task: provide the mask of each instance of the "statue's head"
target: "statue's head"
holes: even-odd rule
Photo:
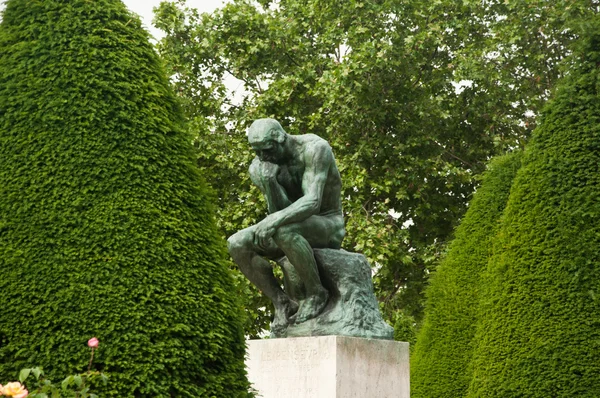
[[[268,118],[254,120],[248,131],[248,141],[260,160],[272,163],[281,164],[286,161],[284,146],[287,136],[279,122],[274,119]]]

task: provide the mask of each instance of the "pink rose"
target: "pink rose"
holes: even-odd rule
[[[95,337],[94,337],[89,340],[88,341],[88,346],[92,348],[97,348],[99,345],[99,340]]]
[[[0,396],[4,395],[3,391],[3,387],[0,383]]]
[[[13,395],[13,398],[26,398],[29,394],[27,389],[24,389],[22,393],[21,394]]]
[[[28,396],[29,395],[28,390],[24,389],[26,388],[18,382],[13,382],[6,384],[1,391],[3,395],[8,396],[6,397],[20,398],[24,398]]]

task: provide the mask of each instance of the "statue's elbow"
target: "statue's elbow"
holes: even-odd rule
[[[319,214],[320,208],[320,201],[315,199],[311,199],[308,204],[308,207],[310,215],[315,215]]]

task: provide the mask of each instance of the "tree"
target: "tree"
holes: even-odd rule
[[[493,251],[493,245],[503,211],[506,205],[513,180],[521,162],[521,151],[494,159],[483,176],[482,183],[475,194],[461,223],[456,230],[454,239],[450,244],[446,254],[430,280],[430,284],[426,291],[425,317],[411,360],[411,394],[415,397],[442,397],[452,398],[465,396],[472,376],[471,363],[480,287],[482,274]]]
[[[136,397],[177,396],[247,396],[244,364],[244,344],[239,306],[235,296],[232,278],[224,260],[224,243],[214,224],[212,198],[197,169],[191,139],[183,125],[183,115],[162,66],[138,18],[127,11],[120,0],[33,1],[8,0],[0,28],[0,379],[13,379],[21,367],[43,366],[51,379],[87,369],[85,342],[94,335],[101,341],[94,364],[110,377],[109,387],[101,396]]]
[[[560,63],[569,53],[569,44],[576,36],[572,26],[579,20],[598,11],[598,1],[564,0],[549,2],[541,0],[524,1],[496,1],[470,2],[457,12],[448,13],[447,27],[456,38],[455,53],[456,79],[467,79],[471,83],[467,89],[472,99],[470,105],[484,120],[482,127],[490,132],[496,144],[503,148],[511,148],[516,140],[523,146],[536,125],[537,116],[544,105],[561,74]]]
[[[498,249],[490,261],[482,291],[473,367],[474,373],[468,397],[597,397],[600,393],[600,381],[597,376],[600,369],[600,313],[597,294],[600,288],[600,253],[598,249],[600,242],[600,131],[599,127],[600,95],[598,89],[600,81],[600,41],[598,16],[584,23],[564,77],[549,104],[527,150],[511,191],[498,238]]]
[[[422,291],[466,205],[489,158],[510,148],[523,146],[535,125],[535,116],[559,73],[558,66],[573,35],[566,22],[575,15],[588,14],[593,7],[584,1],[524,2],[384,1],[281,0],[273,1],[234,0],[210,15],[200,15],[183,1],[163,2],[156,12],[156,26],[167,32],[158,49],[169,65],[194,130],[198,135],[199,163],[210,176],[221,203],[219,224],[227,236],[265,216],[265,208],[257,190],[251,188],[246,173],[251,156],[243,131],[255,117],[276,116],[290,133],[311,132],[322,136],[332,143],[343,177],[347,230],[346,249],[365,253],[377,269],[375,280],[377,294],[390,320],[398,309],[420,322],[423,316]],[[267,322],[266,313],[255,310],[266,305],[254,295],[247,305],[257,323],[247,324],[246,332],[256,337]],[[238,78],[246,92],[237,104],[223,83],[229,75]],[[454,87],[464,79],[471,81],[460,91]]]

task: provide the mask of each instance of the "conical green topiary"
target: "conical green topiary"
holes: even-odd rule
[[[548,107],[531,143],[527,150],[511,191],[498,240],[499,250],[490,261],[488,280],[482,298],[473,368],[474,374],[468,397],[595,398],[600,396],[600,71],[600,23],[594,23],[581,38],[580,47],[571,61],[571,67]]]
[[[243,362],[244,341],[231,277],[224,263],[224,246],[213,224],[213,211],[206,188],[195,166],[190,138],[181,131],[182,116],[159,61],[138,18],[130,14],[120,0],[8,0],[0,28],[0,381],[15,380],[21,367],[43,366],[53,380],[86,370],[89,351],[84,343],[95,335],[100,341],[94,364],[110,377],[108,388],[100,396],[133,397],[234,397],[246,395],[247,387]]]
[[[456,398],[465,396],[471,379],[470,363],[472,358],[477,312],[477,306],[482,274],[492,253],[493,241],[498,228],[501,216],[507,202],[511,185],[521,162],[521,152],[515,152],[493,160],[483,178],[482,184],[476,193],[463,220],[455,232],[455,238],[450,245],[448,253],[431,278],[430,285],[426,291],[427,298],[424,324],[419,332],[416,345],[411,360],[411,396],[417,398]]]

